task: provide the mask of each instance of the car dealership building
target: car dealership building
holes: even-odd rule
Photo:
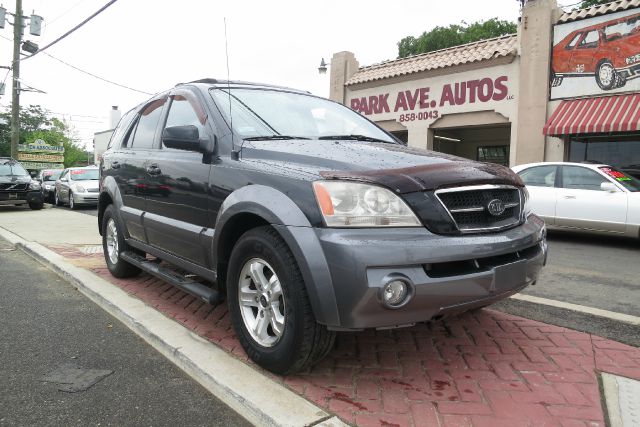
[[[331,61],[330,98],[353,108],[412,146],[432,149],[472,159],[511,165],[542,161],[594,161],[612,164],[628,170],[640,169],[640,26],[640,0],[618,0],[605,5],[567,12],[558,8],[555,0],[528,0],[524,5],[517,34],[492,39],[372,65],[360,67],[354,54],[350,52],[335,53]]]

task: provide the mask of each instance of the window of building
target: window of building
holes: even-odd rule
[[[640,177],[640,135],[607,135],[605,136],[577,136],[570,139],[568,160],[572,162],[586,162],[604,164],[613,166],[632,176]]]
[[[509,161],[509,146],[484,146],[478,147],[477,152],[477,160],[484,162],[489,162],[503,165],[508,167]]]

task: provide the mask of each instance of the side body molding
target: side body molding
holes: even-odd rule
[[[305,282],[308,295],[317,321],[328,326],[340,326],[340,321],[334,289],[329,268],[317,235],[304,214],[292,200],[283,193],[270,187],[259,185],[249,185],[236,190],[226,198],[221,207],[216,221],[213,250],[214,260],[218,259],[217,255],[221,247],[220,238],[228,221],[238,214],[250,213],[261,217],[277,230],[290,248],[298,264]]]

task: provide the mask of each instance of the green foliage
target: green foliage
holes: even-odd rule
[[[409,36],[404,38],[398,42],[398,56],[401,58],[417,54],[424,53],[446,48],[514,33],[517,32],[517,23],[493,18],[486,21],[481,21],[470,24],[464,22],[443,27],[438,26],[418,37]]]
[[[613,0],[583,0],[579,7],[580,8],[587,8],[593,6],[605,4],[610,2]]]
[[[65,123],[56,118],[50,116],[49,111],[38,105],[30,105],[27,107],[21,107],[20,114],[20,143],[31,143],[37,139],[41,139],[51,145],[58,146],[62,145],[65,147],[64,160],[64,166],[68,167],[76,165],[85,165],[88,157],[88,153],[78,145],[73,139],[69,137],[69,128]],[[10,124],[11,118],[10,108],[4,112],[0,112],[0,117],[5,123],[0,125],[0,156],[10,156],[11,148],[10,142],[11,138]]]

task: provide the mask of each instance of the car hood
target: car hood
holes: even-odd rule
[[[289,173],[305,173],[313,178],[352,180],[382,185],[400,193],[430,190],[462,185],[499,184],[524,186],[518,175],[506,167],[494,164],[471,161],[467,159],[427,150],[406,147],[399,144],[349,141],[309,140],[272,140],[268,141],[250,141],[243,143],[242,158],[248,160],[253,159],[277,167],[285,167]]]
[[[0,176],[0,184],[7,183],[29,183],[33,180],[30,176],[24,175],[15,175],[11,176]]]

